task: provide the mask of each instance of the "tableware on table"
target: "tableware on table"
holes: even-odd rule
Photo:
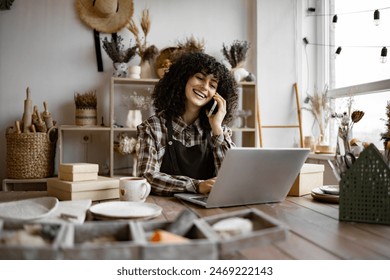
[[[335,203],[339,203],[339,195],[336,195],[328,194],[324,192],[318,187],[319,188],[314,188],[311,192],[311,197],[312,195],[313,199],[324,202]]]
[[[112,201],[110,202],[105,202],[93,205],[89,210],[96,218],[101,219],[148,219],[156,217],[160,215],[163,209],[159,206],[151,203],[140,202],[122,201]]]
[[[339,195],[339,186],[337,185],[325,185],[320,187],[319,187],[321,191],[322,191],[326,194],[337,195]]]
[[[59,201],[56,197],[40,197],[34,198],[15,201],[7,202],[0,203],[0,219],[8,219],[22,221],[27,221],[34,220],[47,217],[58,207]]]
[[[120,200],[123,201],[144,202],[149,194],[150,194],[151,188],[150,184],[149,184],[145,178],[139,177],[122,177],[121,179],[120,177],[119,188]]]

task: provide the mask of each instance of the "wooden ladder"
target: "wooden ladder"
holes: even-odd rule
[[[263,128],[267,129],[272,128],[299,128],[300,142],[300,147],[303,148],[304,146],[303,142],[302,127],[301,111],[300,106],[298,88],[297,83],[294,83],[294,90],[296,99],[297,111],[298,125],[272,125],[262,126],[261,123],[260,113],[260,109],[259,100],[257,103],[257,119],[259,134],[260,143],[260,147],[263,147],[262,130]]]

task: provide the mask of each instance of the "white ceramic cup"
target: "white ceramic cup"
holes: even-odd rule
[[[145,178],[139,177],[122,177],[121,179],[120,177],[119,190],[120,200],[123,201],[144,202],[147,197],[150,193],[151,189],[150,185]]]

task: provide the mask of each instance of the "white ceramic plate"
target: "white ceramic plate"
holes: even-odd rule
[[[321,186],[320,188],[324,193],[329,194],[335,195],[339,195],[339,186],[337,185],[323,185],[325,186]]]
[[[146,218],[155,217],[161,214],[162,208],[157,205],[149,203],[139,202],[117,201],[110,202],[105,202],[94,205],[89,209],[91,213],[101,217],[112,218],[117,219]]]
[[[38,219],[43,218],[51,214],[57,207],[59,203],[58,199],[54,197],[39,197],[37,198],[26,199],[22,200],[9,202],[0,203],[0,218],[4,219],[8,219],[24,221],[34,220]]]

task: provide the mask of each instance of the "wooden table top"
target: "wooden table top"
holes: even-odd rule
[[[241,259],[250,259],[287,260],[291,259],[310,260],[318,260],[351,259],[370,260],[390,259],[390,226],[377,224],[342,222],[338,221],[338,205],[315,201],[309,195],[301,197],[287,197],[285,201],[278,203],[261,204],[245,206],[207,209],[170,197],[149,196],[147,202],[154,203],[162,207],[164,212],[154,220],[173,221],[183,209],[190,208],[200,216],[204,217],[251,208],[255,208],[278,220],[289,228],[289,234],[286,240],[265,246],[250,248],[241,251],[231,257]],[[0,192],[0,202],[8,201],[32,197],[44,196],[47,192],[37,191],[30,191],[26,192]]]

